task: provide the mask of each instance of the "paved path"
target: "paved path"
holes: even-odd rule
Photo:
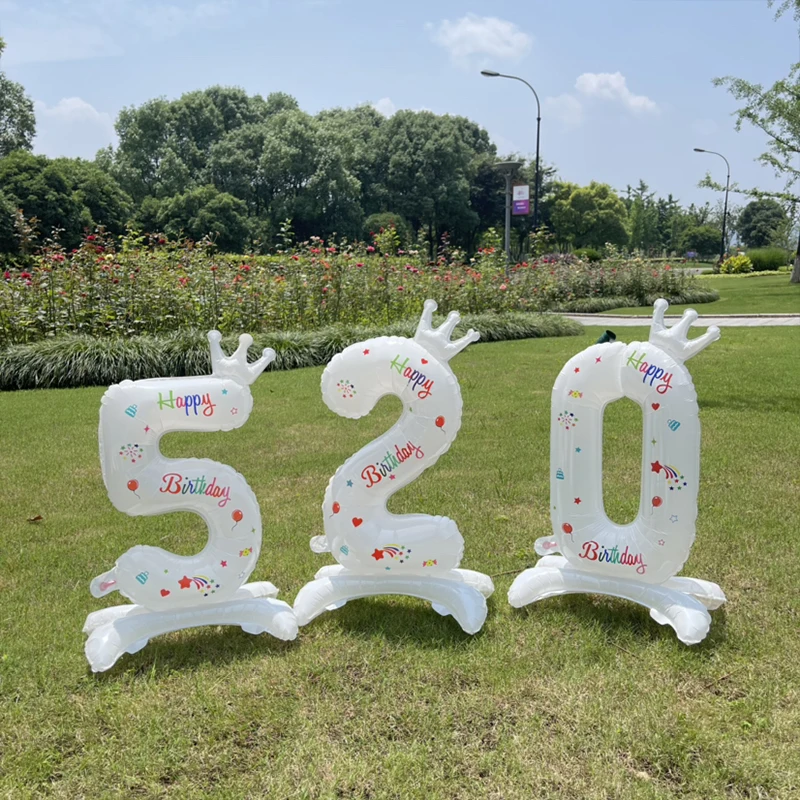
[[[714,325],[719,327],[732,326],[800,326],[800,314],[742,314],[744,315],[698,316],[695,327],[706,327]],[[637,326],[650,326],[651,316],[619,316],[592,314],[565,314],[564,316],[588,326],[614,327]],[[680,319],[681,315],[666,315],[665,320],[672,325]]]

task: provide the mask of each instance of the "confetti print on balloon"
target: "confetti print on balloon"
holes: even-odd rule
[[[558,421],[562,428],[568,431],[576,426],[579,420],[574,413],[564,410],[558,417]]]
[[[337,383],[337,387],[339,391],[344,399],[351,399],[356,393],[355,387],[349,380],[345,379]]]
[[[122,445],[119,454],[124,461],[130,461],[132,465],[143,459],[144,453],[143,448],[138,444],[129,444]]]

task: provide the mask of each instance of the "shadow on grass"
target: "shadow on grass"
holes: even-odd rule
[[[154,638],[140,651],[134,654],[123,654],[114,666],[105,672],[94,674],[87,669],[88,675],[99,682],[114,681],[122,677],[138,680],[165,676],[174,671],[186,672],[205,667],[225,665],[244,659],[285,657],[299,647],[299,639],[287,642],[280,640],[265,633],[254,635],[246,633],[236,626],[209,626],[166,634]]]
[[[452,616],[443,617],[433,610],[427,601],[396,595],[388,595],[349,601],[344,607],[331,612],[326,612],[311,623],[312,627],[328,617],[346,634],[364,639],[381,639],[387,642],[412,643],[423,648],[437,649],[448,648],[461,648],[471,641],[480,638],[484,629],[473,635],[464,632]],[[488,607],[487,621],[495,613],[492,597],[487,601]]]
[[[658,642],[674,642],[676,648],[690,651],[704,658],[713,655],[714,651],[727,640],[727,615],[724,607],[710,612],[712,620],[709,633],[701,643],[689,646],[680,641],[670,625],[660,625],[650,617],[648,609],[631,601],[602,595],[582,595],[577,593],[539,601],[515,611],[526,616],[541,612],[541,624],[552,625],[554,620],[548,618],[555,613],[561,616],[565,613],[588,628],[593,627],[601,629],[610,644],[624,649],[623,644],[630,644],[632,636],[642,645]],[[546,611],[548,605],[551,611]]]

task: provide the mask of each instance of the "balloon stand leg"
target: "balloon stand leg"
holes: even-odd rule
[[[325,566],[317,572],[314,580],[304,586],[295,599],[294,608],[298,625],[302,627],[324,612],[340,608],[349,601],[370,596],[393,595],[413,596],[430,602],[434,610],[442,616],[452,615],[464,631],[469,634],[476,634],[483,626],[487,613],[486,599],[494,592],[493,583],[487,575],[469,570],[456,569],[430,576],[416,574],[405,576],[398,575],[382,576],[352,572],[339,565]]]
[[[270,582],[255,582],[241,586],[231,600],[215,604],[183,608],[172,611],[152,611],[138,605],[122,605],[99,610],[88,615],[83,630],[89,636],[85,645],[85,653],[93,673],[109,670],[123,654],[139,652],[152,637],[184,629],[210,625],[234,625],[251,634],[267,633],[282,640],[296,639],[298,628],[294,613],[288,603],[276,599],[278,589]]]
[[[710,628],[711,618],[708,612],[721,606],[726,600],[724,593],[718,585],[698,579],[683,577],[674,577],[659,585],[608,577],[570,568],[566,558],[550,554],[541,559],[536,565],[517,576],[508,592],[509,603],[517,608],[554,596],[575,593],[599,594],[626,599],[648,608],[653,619],[661,625],[671,625],[679,640],[686,644],[697,644],[705,638]]]

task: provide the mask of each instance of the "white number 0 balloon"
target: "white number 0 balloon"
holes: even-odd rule
[[[89,636],[84,650],[94,672],[108,670],[124,652],[133,653],[144,647],[152,636],[200,625],[238,625],[250,633],[268,632],[281,639],[295,639],[298,628],[290,605],[274,599],[278,591],[270,582],[245,583],[257,564],[261,541],[261,520],[258,502],[244,478],[231,467],[206,459],[166,459],[157,446],[162,435],[174,431],[225,431],[240,427],[247,421],[253,404],[249,387],[276,356],[269,348],[257,362],[248,365],[247,351],[253,337],[242,334],[238,350],[229,359],[223,355],[218,331],[209,332],[213,376],[125,381],[108,389],[102,400],[99,435],[102,473],[111,501],[117,509],[134,516],[162,514],[175,511],[191,511],[200,515],[210,528],[206,547],[196,556],[182,557],[152,546],[134,546],[120,557],[114,568],[91,581],[91,593],[97,598],[116,590],[135,604],[108,608],[90,614],[83,629]]]
[[[550,596],[578,592],[613,595],[645,605],[658,623],[672,625],[681,641],[691,645],[705,638],[712,620],[707,610],[719,607],[726,599],[720,587],[707,581],[676,576],[688,558],[695,536],[700,458],[700,427],[695,389],[684,362],[719,338],[719,330],[712,326],[704,335],[689,342],[687,333],[698,314],[688,309],[679,322],[667,330],[663,318],[669,303],[662,299],[656,301],[649,342],[595,344],[572,358],[561,371],[553,387],[551,406],[551,513],[554,535],[536,541],[536,551],[544,558],[516,578],[507,595],[512,606],[519,607]],[[624,396],[636,401],[643,408],[644,424],[640,510],[634,522],[624,526],[613,523],[604,512],[602,479],[603,417],[605,405]]]
[[[321,377],[324,403],[335,413],[355,420],[369,413],[384,395],[393,394],[401,399],[405,408],[397,424],[346,461],[329,481],[323,505],[325,535],[311,540],[314,552],[331,552],[340,565],[320,568],[314,581],[301,588],[294,605],[299,625],[303,626],[324,611],[340,607],[349,600],[372,595],[403,594],[429,600],[438,614],[452,614],[466,632],[475,634],[482,627],[487,611],[485,598],[493,592],[491,578],[478,572],[457,569],[463,554],[464,541],[454,520],[421,514],[393,515],[385,506],[391,495],[412,482],[448,450],[460,427],[462,404],[458,382],[447,362],[480,336],[471,330],[455,343],[449,339],[461,317],[454,311],[437,331],[431,325],[436,302],[427,300],[414,338],[382,337],[352,345],[333,358]]]

